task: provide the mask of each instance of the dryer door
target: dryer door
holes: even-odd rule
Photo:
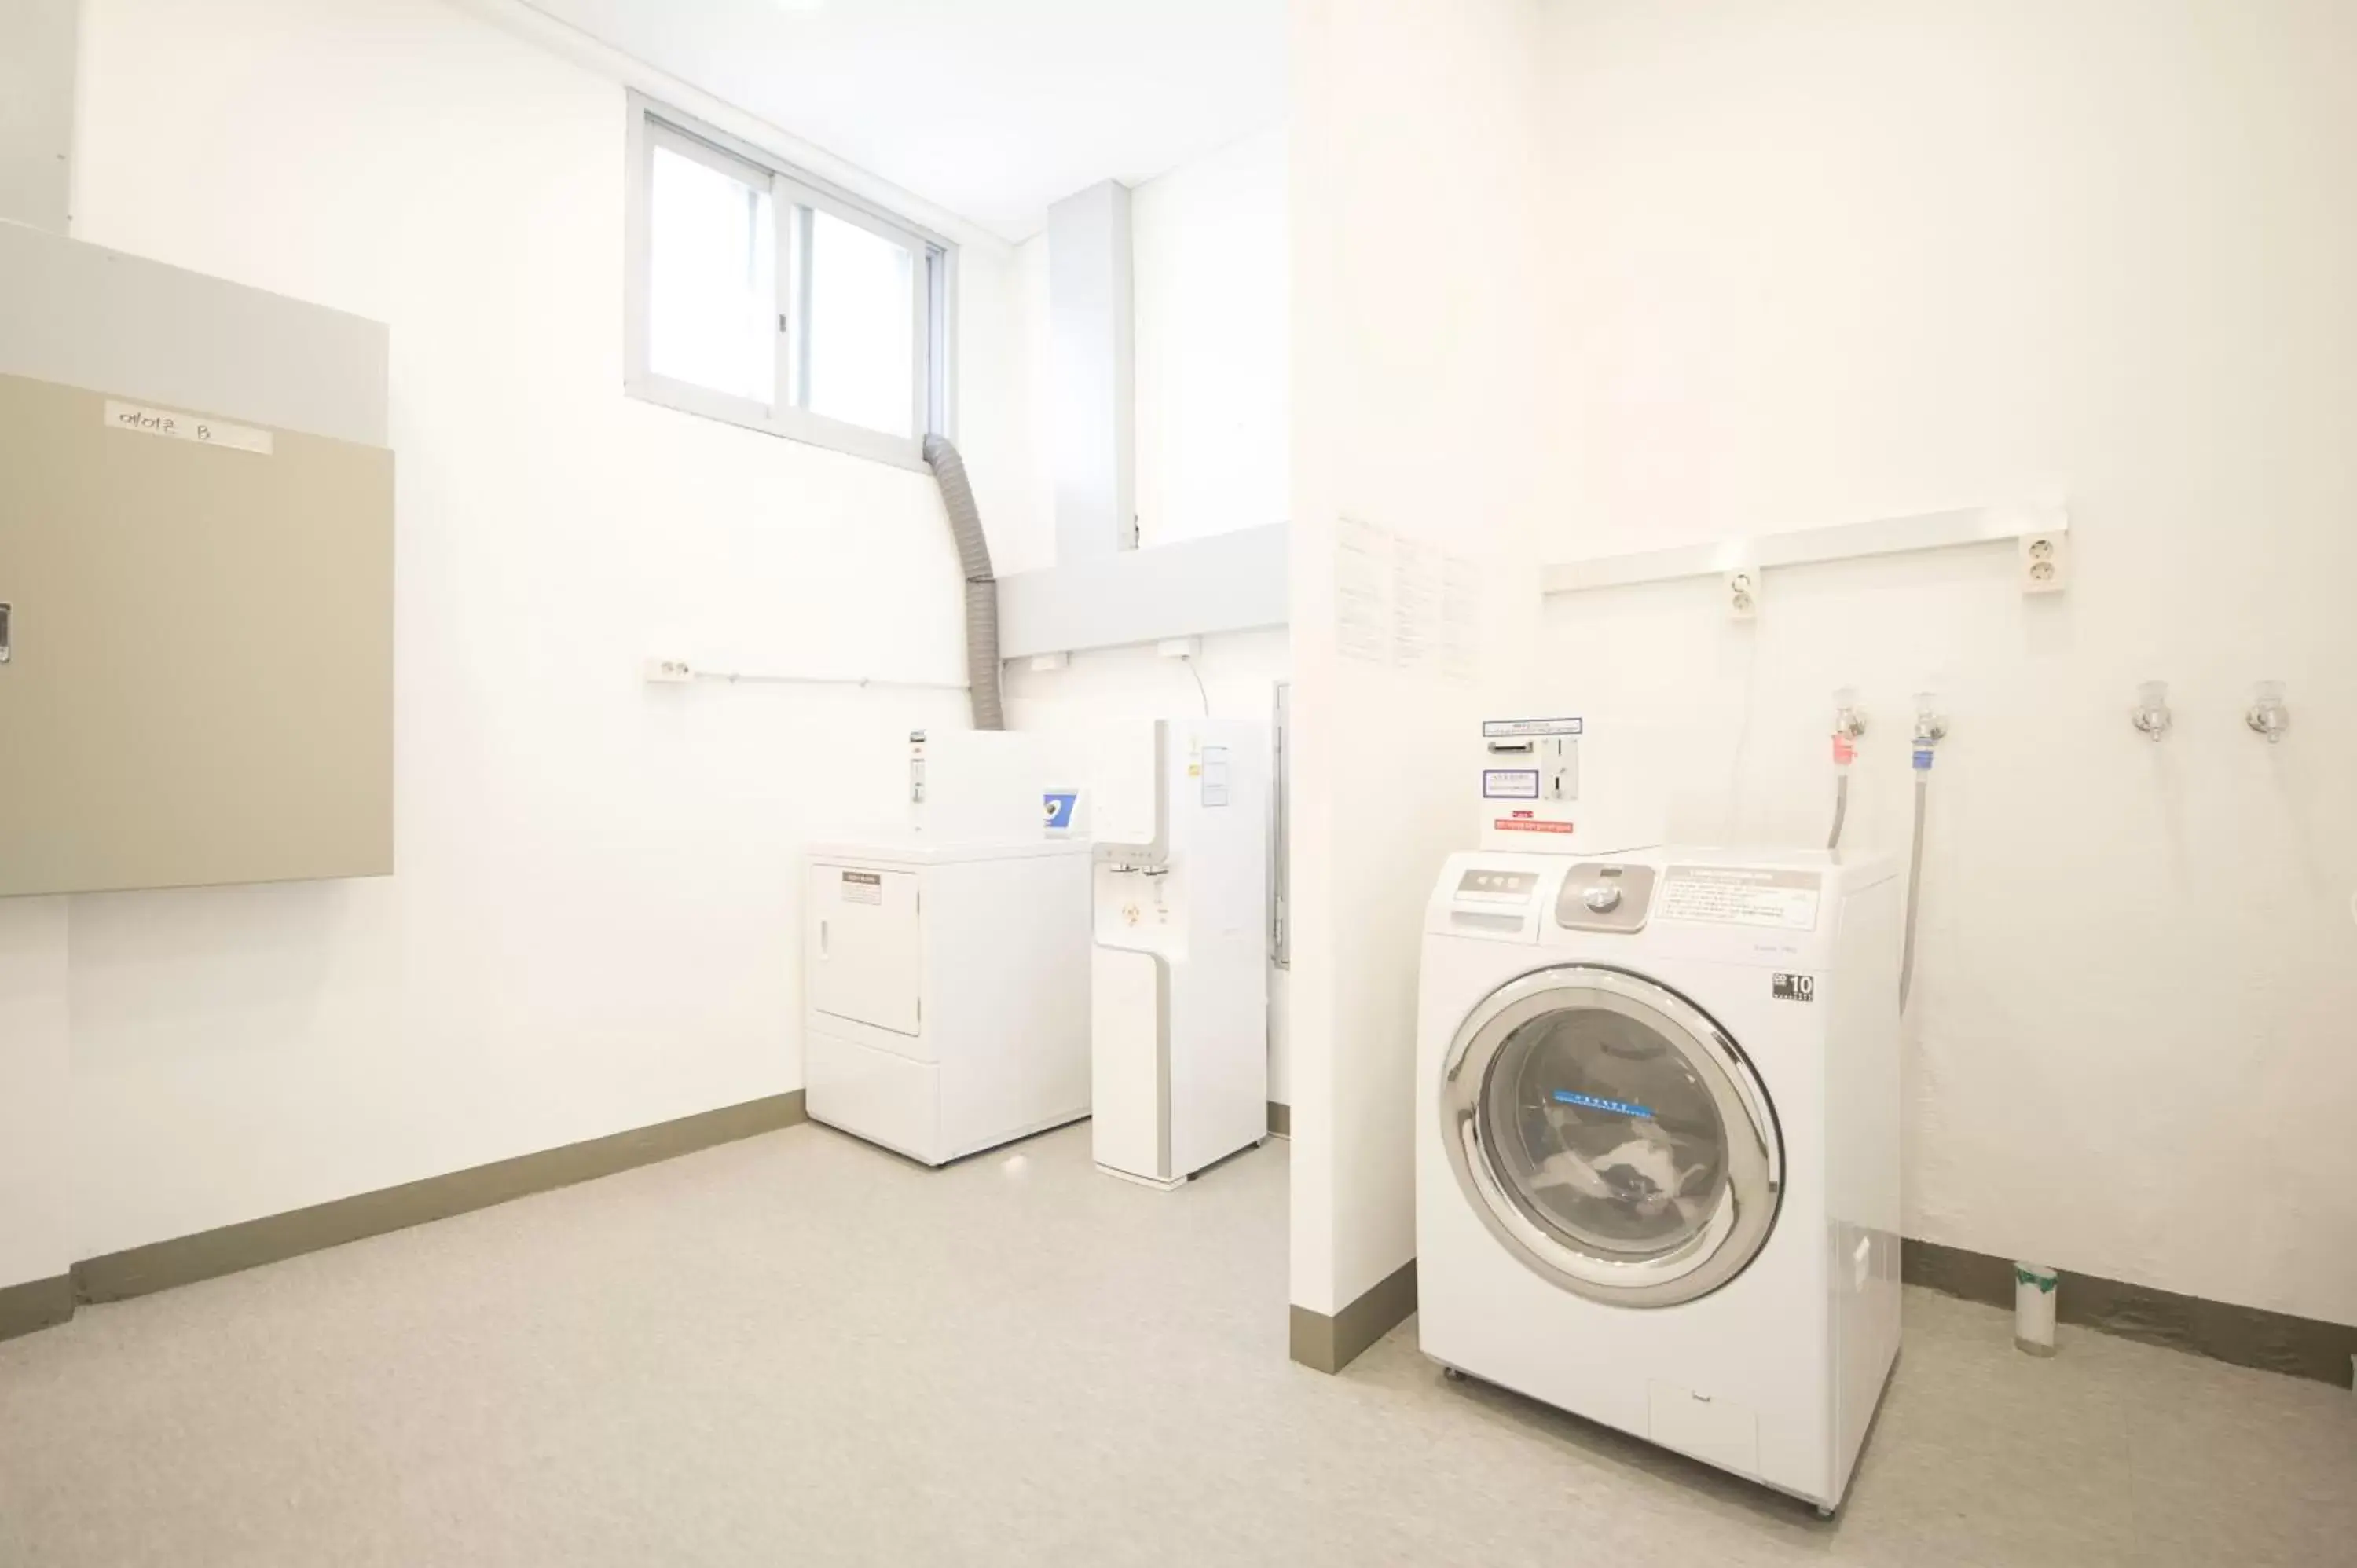
[[[1595,966],[1566,966],[1522,977],[1495,991],[1468,1015],[1442,1065],[1441,1132],[1461,1190],[1498,1239],[1541,1276],[1590,1299],[1633,1307],[1659,1307],[1697,1298],[1734,1279],[1763,1248],[1780,1205],[1781,1149],[1767,1092],[1741,1052],[1707,1015],[1677,993],[1633,973]]]

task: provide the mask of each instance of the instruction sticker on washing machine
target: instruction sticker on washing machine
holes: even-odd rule
[[[845,870],[841,875],[841,896],[844,902],[849,904],[880,905],[882,901],[882,882],[880,874]]]
[[[1815,928],[1822,891],[1822,877],[1815,872],[1722,866],[1671,865],[1666,869],[1657,915],[1661,918],[1698,923],[1760,927],[1805,931]]]
[[[1540,793],[1540,772],[1535,769],[1484,769],[1482,776],[1484,799],[1536,800]]]

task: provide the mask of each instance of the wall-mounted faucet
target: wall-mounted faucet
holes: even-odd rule
[[[1854,742],[1867,731],[1867,720],[1863,709],[1857,705],[1856,688],[1844,687],[1835,692],[1836,712],[1833,734],[1843,740]]]
[[[2158,742],[2168,734],[2173,725],[2173,715],[2167,703],[2168,685],[2164,681],[2148,681],[2138,684],[2137,703],[2129,713],[2135,728],[2154,742]]]
[[[1916,712],[1913,742],[1918,749],[1934,747],[1948,733],[1947,718],[1935,709],[1935,693],[1922,692],[1915,694]]]
[[[2284,683],[2278,681],[2260,682],[2255,689],[2254,702],[2245,714],[2246,724],[2254,731],[2265,736],[2270,744],[2278,744],[2289,728],[2289,714],[2283,696]]]

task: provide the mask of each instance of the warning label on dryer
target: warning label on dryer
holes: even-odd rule
[[[1814,929],[1822,891],[1822,877],[1815,872],[1674,865],[1667,867],[1655,913],[1661,918],[1698,923],[1763,927],[1803,931]]]
[[[882,903],[882,880],[878,874],[856,871],[844,871],[841,875],[841,896],[844,903],[878,905]]]

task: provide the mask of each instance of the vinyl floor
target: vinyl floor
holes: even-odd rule
[[[1808,1508],[1496,1390],[1445,1382],[1405,1326],[1337,1378],[1286,1360],[1286,1145],[1277,1141],[1167,1195],[1096,1176],[1082,1126],[935,1173],[809,1125],[156,1296],[87,1309],[70,1324],[0,1346],[0,1565],[241,1564],[2063,1564],[2357,1563],[2357,1400],[2346,1391],[2067,1328],[2052,1361],[2017,1354],[2003,1313],[1910,1290],[1903,1355],[1847,1505],[1830,1523]]]

